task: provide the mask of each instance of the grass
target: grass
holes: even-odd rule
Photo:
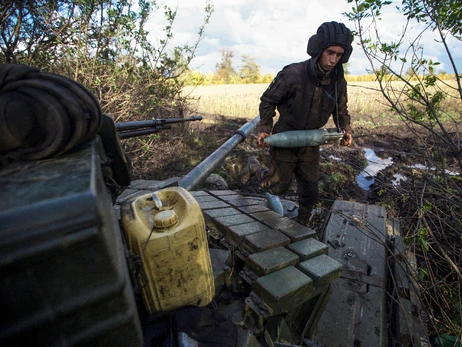
[[[193,87],[189,86],[184,88],[184,94],[190,98],[190,107],[198,113],[204,115],[218,115],[236,118],[243,118],[249,120],[253,119],[259,112],[258,108],[261,96],[268,86],[268,84],[234,84],[232,85],[217,85],[199,86]],[[380,126],[384,126],[397,125],[401,124],[399,117],[393,112],[382,95],[377,82],[350,82],[348,85],[348,106],[349,112],[352,117],[352,123],[353,127],[363,127],[374,128]],[[445,110],[460,122],[460,99],[452,98],[443,102]],[[397,90],[401,86],[400,82],[395,82]],[[204,116],[204,122],[209,122],[213,120],[205,118]],[[448,86],[444,90],[449,91]]]
[[[223,115],[249,119],[258,114],[258,108],[261,96],[268,86],[268,84],[236,84],[232,85],[216,85],[189,87],[184,88],[184,94],[196,100],[191,100],[191,106],[195,107],[199,113]],[[377,118],[390,110],[386,104],[375,82],[353,82],[348,86],[349,109],[351,114],[359,114],[370,115]]]
[[[191,99],[189,104],[192,109],[204,116],[203,122],[213,122],[213,117],[207,117],[207,115],[219,115],[236,118],[243,118],[247,120],[253,119],[259,112],[258,108],[261,96],[268,86],[268,84],[236,84],[234,85],[216,85],[189,87],[184,88],[184,95],[186,95]],[[386,105],[381,93],[377,89],[377,84],[373,82],[355,82],[349,85],[348,94],[349,101],[348,106],[350,114],[357,116],[352,117],[352,123],[353,127],[365,127],[374,128],[381,125],[395,125],[399,123],[399,119],[390,112],[390,108]]]
[[[190,106],[200,114],[219,115],[240,118],[244,118],[248,120],[252,119],[258,115],[258,108],[260,96],[267,88],[268,84],[234,84],[232,85],[217,85],[189,87],[184,88],[184,94],[194,99],[190,101]]]

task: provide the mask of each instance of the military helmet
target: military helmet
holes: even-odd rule
[[[342,58],[342,63],[347,63],[352,52],[352,45],[353,37],[351,31],[342,23],[333,21],[324,23],[317,29],[317,33],[308,39],[307,52],[310,56],[317,58],[322,52],[326,48],[330,46],[339,46],[343,47],[345,51]]]

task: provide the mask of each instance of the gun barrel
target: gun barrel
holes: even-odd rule
[[[160,119],[136,121],[117,123],[115,125],[116,130],[119,132],[123,131],[139,129],[148,128],[154,128],[162,125],[165,129],[165,124],[170,124],[177,123],[193,121],[202,120],[202,116],[192,116],[190,117],[180,118]]]
[[[268,145],[273,147],[290,148],[312,146],[317,146],[336,142],[343,138],[344,133],[338,133],[336,129],[314,129],[312,130],[297,130],[278,133],[265,138],[264,140]]]
[[[142,129],[138,129],[120,132],[118,133],[120,139],[125,139],[129,138],[157,133],[165,129],[171,129],[171,125],[167,124],[167,125],[160,126]]]
[[[260,120],[260,116],[257,117],[243,125],[236,133],[214,152],[202,162],[182,178],[178,183],[179,186],[190,191],[194,189],[205,181],[218,165],[220,165],[231,151],[247,138],[254,129],[256,125]]]

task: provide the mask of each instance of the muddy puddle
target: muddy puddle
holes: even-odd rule
[[[382,170],[394,164],[392,157],[385,158],[381,158],[377,155],[375,151],[369,148],[363,148],[364,152],[364,156],[368,163],[361,173],[356,176],[356,181],[360,188],[365,191],[369,191],[371,186],[374,184],[376,175]],[[401,181],[406,181],[406,176],[397,172],[393,176],[392,185],[399,185]],[[429,170],[427,166],[420,164],[416,164],[408,167],[408,168],[420,170]],[[458,173],[452,171],[446,170],[446,173],[450,175],[458,175]],[[341,160],[332,156],[331,156],[331,159]]]
[[[393,164],[393,161],[391,157],[383,159],[377,156],[374,150],[368,148],[364,148],[364,156],[368,163],[364,170],[360,174],[356,176],[356,180],[360,188],[367,192],[375,181],[375,177],[380,171]]]

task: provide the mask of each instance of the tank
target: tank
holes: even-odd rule
[[[178,345],[259,346],[357,345],[366,346],[427,346],[426,333],[421,324],[414,286],[405,276],[406,264],[403,260],[404,240],[395,239],[389,243],[386,210],[348,202],[335,203],[324,229],[324,241],[315,231],[292,220],[293,205],[283,205],[277,196],[257,196],[229,190],[214,190],[199,188],[235,147],[249,136],[259,121],[259,115],[242,127],[225,143],[182,179],[131,182],[130,160],[123,152],[119,139],[160,131],[166,122],[149,121],[149,129],[142,123],[115,126],[108,115],[95,136],[59,157],[54,156],[42,161],[0,166],[0,265],[2,302],[0,308],[8,313],[0,323],[0,345],[5,346],[31,345],[48,346],[166,346],[177,340]],[[338,140],[339,134],[320,129],[302,133],[276,134],[286,142],[283,146],[320,145]],[[395,258],[390,271],[398,289],[385,296],[388,287],[386,266],[389,258]],[[149,316],[140,310],[138,291]],[[65,141],[56,135],[47,141]],[[379,232],[372,239],[371,227]],[[42,126],[53,130],[53,122]],[[14,112],[9,118],[21,121]],[[43,116],[43,122],[55,119]]]
[[[125,203],[121,208],[121,220],[129,249],[141,259],[143,271],[137,279],[142,292],[143,300],[146,308],[150,313],[157,312],[171,311],[185,305],[204,306],[211,302],[215,293],[214,280],[208,246],[204,219],[200,206],[191,194],[182,187],[170,187],[153,193],[142,195],[130,202]]]

